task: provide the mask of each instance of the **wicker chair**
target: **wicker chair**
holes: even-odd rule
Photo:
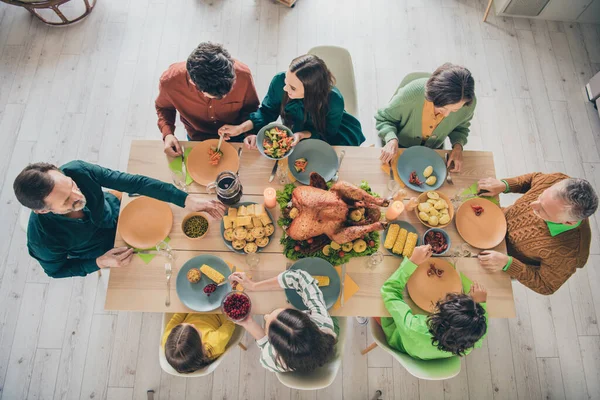
[[[83,4],[85,8],[83,13],[73,18],[68,18],[60,8],[60,6],[75,0],[0,0],[1,1],[10,5],[21,6],[43,22],[49,25],[56,26],[66,26],[78,22],[90,14],[96,4],[96,0],[76,0]],[[53,21],[45,18],[40,12],[44,10],[52,12],[61,20],[59,21]]]

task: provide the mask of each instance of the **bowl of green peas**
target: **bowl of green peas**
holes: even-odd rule
[[[194,212],[187,215],[183,220],[181,226],[183,232],[186,237],[193,240],[197,240],[203,238],[207,233],[209,228],[209,224],[207,215],[203,213],[199,212]]]

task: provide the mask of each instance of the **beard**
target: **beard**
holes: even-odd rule
[[[84,209],[86,205],[86,201],[85,196],[84,198],[73,203],[73,205],[70,209],[60,212],[52,211],[57,214],[62,215],[68,214],[72,212],[76,212],[80,211]]]

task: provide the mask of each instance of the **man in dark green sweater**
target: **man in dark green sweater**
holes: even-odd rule
[[[226,207],[220,202],[203,200],[196,195],[189,195],[169,184],[143,176],[119,172],[81,161],[72,161],[59,168],[49,163],[38,163],[27,166],[16,178],[13,187],[17,198],[22,205],[32,210],[27,230],[28,248],[30,255],[38,261],[48,276],[55,278],[87,275],[102,268],[121,267],[130,263],[134,250],[126,247],[113,248],[120,205],[120,201],[115,195],[102,191],[103,187],[118,191],[138,194],[169,202],[192,211],[204,211],[214,218],[222,217]]]

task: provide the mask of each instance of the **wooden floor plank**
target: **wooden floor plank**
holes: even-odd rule
[[[543,396],[543,398],[561,399],[565,399],[561,371],[561,364],[559,358],[538,358],[538,368],[540,376],[540,380]]]
[[[585,373],[588,392],[591,398],[597,397],[600,393],[600,338],[597,336],[579,336],[579,343],[583,361],[583,365]]]
[[[68,316],[64,311],[69,307],[74,280],[66,279],[52,279],[48,285],[48,291],[45,302],[43,316],[41,323],[40,334],[37,347],[41,349],[61,349],[62,347]]]
[[[111,353],[112,351],[108,386],[121,387],[133,387],[135,382],[136,369],[140,339],[142,333],[141,329],[142,325],[142,313],[118,313],[115,331],[115,339],[112,345]]]
[[[134,386],[134,398],[137,399],[145,398],[147,390],[153,389],[156,393],[155,398],[160,399],[160,385],[162,370],[159,364],[158,357],[158,353],[160,345],[160,340],[162,336],[161,327],[162,319],[163,315],[159,313],[144,313],[142,319],[142,324],[139,347]]]
[[[382,399],[393,399],[397,398],[394,392],[393,375],[393,369],[391,368],[370,367],[368,370],[368,392],[371,396],[379,389],[383,394]]]
[[[515,370],[512,351],[506,351],[511,348],[511,338],[508,320],[502,319],[491,319],[488,323],[488,332],[486,340],[488,347],[490,362],[491,379],[494,400],[506,399],[507,400],[518,398],[516,383]]]
[[[27,399],[38,400],[46,399],[48,400],[52,399],[57,378],[61,351],[60,349],[42,349],[38,348],[36,351],[30,385],[27,395]]]

